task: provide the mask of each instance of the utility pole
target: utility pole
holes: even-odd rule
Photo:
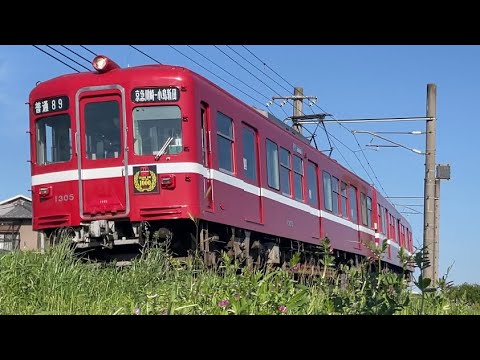
[[[423,278],[430,278],[434,283],[436,279],[434,273],[435,261],[434,263],[435,223],[435,180],[436,182],[435,165],[436,137],[436,84],[427,84],[426,134],[425,169],[424,196],[424,233],[423,246],[428,252],[427,258],[430,264],[422,272]]]
[[[303,88],[301,87],[295,87],[294,90],[294,97],[295,99],[293,105],[293,129],[299,133],[302,134],[302,126],[295,118],[303,115]]]
[[[282,106],[288,102],[288,100],[293,100],[293,115],[291,119],[293,123],[293,129],[298,133],[302,134],[302,126],[298,119],[304,117],[303,108],[303,100],[307,99],[311,101],[311,105],[317,101],[317,97],[313,96],[303,96],[303,87],[294,87],[294,96],[284,96],[272,97],[272,102],[276,100],[284,100],[284,103],[280,106]]]
[[[439,263],[439,235],[440,213],[440,179],[437,177],[435,180],[435,204],[434,208],[435,218],[434,225],[434,232],[433,255],[433,260],[432,264],[433,268],[433,277],[432,282],[434,286],[439,276],[439,271],[438,273]]]
[[[435,204],[434,208],[435,214],[434,239],[433,248],[433,275],[432,284],[435,285],[439,277],[439,236],[440,214],[440,186],[441,180],[450,180],[450,164],[437,164],[436,167],[435,190]]]

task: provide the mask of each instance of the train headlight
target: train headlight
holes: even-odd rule
[[[98,55],[93,59],[92,64],[94,68],[94,69],[100,73],[102,73],[115,69],[120,68],[119,65],[107,57],[103,55]]]
[[[93,65],[96,70],[100,72],[106,68],[107,62],[108,61],[106,57],[102,56],[96,56],[93,61]]]

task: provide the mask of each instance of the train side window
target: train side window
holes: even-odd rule
[[[307,188],[308,194],[307,201],[308,199],[308,204],[317,208],[318,208],[318,194],[317,187],[318,189],[317,178],[317,165],[309,161],[308,163],[307,174]]]
[[[71,127],[70,116],[66,114],[60,114],[39,119],[36,123],[36,163],[39,165],[45,165],[53,163],[65,162],[71,160],[72,150]]]
[[[382,219],[382,206],[379,204],[377,204],[378,215],[377,226],[378,227],[377,230],[380,234],[381,233],[383,232]]]
[[[280,189],[279,174],[278,150],[277,144],[267,139],[266,141],[267,165],[267,181],[269,186],[274,189],[279,190]]]
[[[257,181],[257,177],[256,173],[257,169],[257,165],[256,158],[257,160],[256,147],[256,134],[254,130],[247,127],[243,127],[242,139],[243,151],[243,167],[246,178],[253,181]]]
[[[329,173],[324,171],[323,174],[323,185],[324,201],[324,205],[326,210],[332,211],[333,207],[332,202],[332,190],[331,177]]]
[[[381,210],[381,219],[382,229],[382,233],[386,235],[387,233],[386,213],[386,209],[382,207]]]
[[[362,217],[362,223],[370,229],[372,225],[371,220],[372,222],[372,202],[371,198],[367,196],[363,193],[361,193],[361,197]]]
[[[339,181],[336,177],[332,176],[331,187],[332,185],[332,200],[333,210],[332,210],[334,214],[339,215],[339,206],[338,208],[340,195],[339,190]]]
[[[350,197],[349,195],[350,203],[350,219],[355,223],[359,222],[358,221],[357,199],[357,190],[354,186],[350,186]]]
[[[372,226],[372,201],[371,197],[366,196],[367,202],[367,225],[370,229]]]
[[[226,172],[233,174],[234,173],[233,156],[234,137],[233,134],[233,120],[229,117],[220,112],[217,112],[217,133],[218,149],[219,169]]]
[[[347,189],[347,184],[343,182],[341,182],[341,211],[342,215],[344,218],[348,218],[347,205],[348,198]]]
[[[303,201],[303,160],[299,157],[295,155],[293,157],[294,183],[294,193],[295,199],[300,200],[298,201]]]
[[[290,152],[282,147],[280,149],[280,189],[283,194],[291,197],[291,185],[290,181],[291,177],[291,167]]]

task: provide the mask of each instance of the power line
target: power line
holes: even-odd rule
[[[62,45],[59,45],[62,47],[74,54],[81,58],[82,59],[90,64],[91,63],[90,60],[87,59],[76,52],[70,49],[66,46]]]
[[[138,52],[142,54],[155,62],[161,65],[163,64],[161,63],[154,58],[150,56],[144,52],[132,45],[127,45],[130,47],[134,49]]]
[[[73,62],[82,67],[88,71],[90,72],[91,70],[68,56],[57,50],[51,46],[49,45],[45,45],[49,48],[63,56]]]
[[[245,46],[243,45],[241,46],[244,48],[258,60],[265,66],[268,68],[280,78],[284,81],[290,86],[293,88],[296,87],[293,85],[285,79],[279,74],[269,66],[262,60],[258,57]]]
[[[234,88],[242,93],[251,99],[260,104],[265,107],[265,105],[242,90],[237,87],[226,80],[225,80],[216,74],[211,71],[207,68],[185,54],[171,45],[167,45],[170,47],[174,50],[181,54],[183,56],[187,58],[194,63],[210,73],[211,74],[223,81]]]
[[[90,53],[95,56],[97,56],[99,55],[89,49],[85,46],[83,45],[78,45],[81,47],[86,50]]]
[[[247,59],[245,57],[230,46],[228,45],[226,45],[229,49],[235,53],[240,57],[266,76],[284,90],[288,92],[291,91],[279,83],[274,79]]]
[[[278,93],[272,88],[267,84],[264,82],[250,71],[240,64],[228,54],[221,49],[216,45],[214,45],[215,48],[221,52],[231,60],[254,77],[260,82],[269,88],[273,93],[278,95]]]
[[[333,115],[331,115],[332,118],[337,121],[337,123],[343,127],[347,130],[353,135],[358,146],[362,153],[364,158],[378,183],[380,187],[386,196],[387,194],[371,165],[366,156],[363,149],[362,149],[358,140],[357,136],[353,133],[346,127],[343,124],[339,123]],[[265,66],[266,66],[271,70],[278,76],[287,83],[291,86],[295,87],[290,83],[284,78],[270,67],[262,60],[251,51],[249,49],[242,45],[244,48]],[[315,106],[323,112],[328,114],[328,112],[315,103]],[[373,180],[367,172],[367,174],[374,185],[375,183]],[[322,123],[324,127],[325,132],[328,134],[324,123]],[[354,153],[357,158],[358,158],[355,152]],[[363,163],[362,166],[363,168]]]
[[[249,49],[242,45],[245,49],[265,66],[269,68],[272,71],[284,81],[292,87],[294,88],[294,86],[279,74],[272,68],[251,51]],[[231,47],[227,45],[229,48],[243,59],[256,68],[271,79],[272,80],[278,85],[288,92],[289,90],[284,87],[274,80],[264,72],[258,68],[248,60],[246,59],[240,54],[232,48]],[[327,132],[325,124],[322,121],[322,127],[326,135],[328,143],[329,143],[330,149],[334,148],[331,141],[329,133]],[[317,123],[317,125],[314,131],[315,134],[318,128],[319,124],[320,123]],[[326,111],[322,109],[317,105],[324,113],[328,113]],[[345,160],[345,158],[342,153],[341,155]],[[305,115],[302,111],[301,113]],[[313,139],[313,135],[312,133],[312,137]],[[312,112],[313,114],[313,109]]]
[[[203,54],[191,46],[187,45],[188,47],[207,60],[231,76],[235,79],[243,84],[266,99],[269,100],[271,99],[265,95],[254,88],[225,69]],[[284,107],[280,107],[284,112],[287,117],[288,115],[283,108]]]
[[[334,134],[329,133],[332,137],[350,151],[352,152],[360,164],[363,169],[370,180],[373,185],[374,183],[374,182],[372,178],[361,161],[357,155],[355,151],[346,145],[333,135]],[[352,171],[354,170],[351,167]],[[344,160],[346,160],[345,157]]]
[[[31,45],[40,51],[44,53],[61,63],[73,70],[77,72],[81,72],[75,68],[71,66],[65,62],[59,59],[53,55],[44,50],[39,47],[35,45]]]

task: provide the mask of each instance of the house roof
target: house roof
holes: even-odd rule
[[[18,195],[16,196],[0,202],[0,219],[32,219],[32,208],[31,199],[22,195]]]
[[[2,205],[13,202],[17,200],[22,200],[22,199],[31,203],[31,198],[25,196],[20,194],[13,197],[9,198],[5,200],[0,201],[0,205]]]

